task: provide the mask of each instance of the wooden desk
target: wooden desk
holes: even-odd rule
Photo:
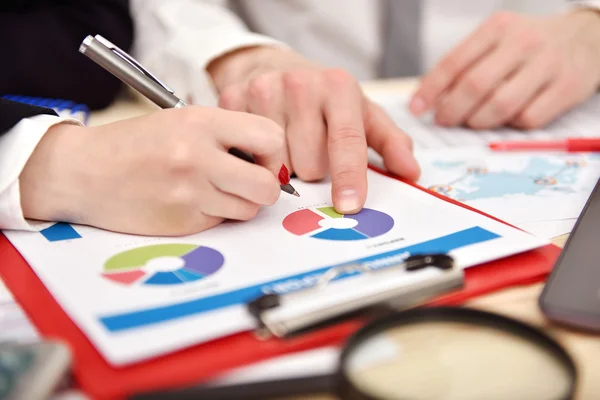
[[[600,398],[600,342],[600,337],[571,330],[551,324],[541,313],[537,305],[537,301],[544,284],[535,284],[503,290],[468,302],[467,306],[499,313],[521,320],[544,329],[561,342],[575,359],[579,369],[580,377],[579,390],[577,399],[591,399]],[[116,102],[114,106],[104,111],[93,114],[90,120],[90,125],[102,124],[129,117],[138,116],[157,108],[153,105],[129,99],[123,99]],[[364,83],[363,87],[367,93],[384,92],[405,92],[413,89],[416,81],[412,79],[381,82]],[[569,235],[565,235],[552,240],[555,244],[562,247]],[[330,399],[325,396],[312,399]]]

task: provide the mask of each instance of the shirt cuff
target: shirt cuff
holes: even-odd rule
[[[81,122],[75,119],[45,115],[37,115],[20,121],[11,129],[0,136],[0,229],[38,231],[47,227],[52,224],[35,221],[29,221],[24,218],[21,204],[19,182],[19,177],[31,155],[42,138],[49,128],[60,123],[68,123],[82,126]]]
[[[599,11],[600,11],[600,0],[573,0],[575,1],[570,1],[568,5],[569,9],[578,8],[586,8],[593,9]]]
[[[217,104],[218,95],[210,74],[206,71],[207,67],[211,62],[225,54],[239,49],[256,46],[269,46],[290,49],[289,45],[265,35],[250,32],[244,24],[235,17],[229,15],[219,6],[210,7],[206,6],[201,8],[203,21],[210,21],[214,13],[214,20],[220,22],[213,24],[204,23],[201,27],[186,22],[189,18],[181,17],[182,8],[166,4],[155,11],[159,23],[166,30],[165,41],[161,48],[148,53],[148,62],[157,72],[158,76],[168,76],[168,85],[181,97],[194,103],[212,107]]]
[[[195,104],[199,104],[207,106],[215,106],[218,95],[211,76],[207,71],[208,65],[214,60],[228,53],[239,49],[257,46],[270,46],[284,48],[290,48],[286,44],[262,35],[233,29],[229,30],[216,28],[205,34],[209,37],[218,37],[218,40],[207,40],[199,35],[193,28],[181,28],[171,37],[167,45],[170,57],[169,61],[162,61],[169,64],[168,68],[179,72],[169,84],[178,93]]]

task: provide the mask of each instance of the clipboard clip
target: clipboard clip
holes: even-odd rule
[[[464,274],[462,268],[457,267],[453,258],[445,254],[420,254],[410,256],[403,261],[384,268],[375,269],[364,263],[350,263],[334,267],[321,275],[315,284],[309,288],[284,294],[265,294],[248,303],[247,309],[257,322],[256,335],[260,338],[267,338],[273,336],[280,338],[288,338],[350,318],[395,310],[403,310],[417,306],[434,297],[462,287],[464,283]],[[345,275],[357,275],[356,277],[346,276],[347,279],[337,279]]]
[[[88,35],[81,44],[79,50],[80,53],[84,53],[94,40],[120,58],[129,64],[129,65],[172,94],[175,94],[174,90],[169,87],[146,69],[135,59],[117,46],[99,34],[94,36]]]

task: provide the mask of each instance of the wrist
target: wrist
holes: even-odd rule
[[[85,175],[89,168],[85,163],[86,154],[84,145],[87,134],[86,128],[80,126],[64,123],[50,127],[30,157],[19,178],[19,182],[22,210],[25,218],[46,221],[82,222],[83,201],[86,190],[85,185],[87,180]]]
[[[600,86],[600,9],[589,7],[579,6],[567,15],[568,18],[572,18],[579,27],[580,38],[584,44],[585,48],[591,56],[592,66],[597,73],[596,85]]]
[[[207,66],[207,70],[213,81],[218,92],[233,83],[243,80],[243,77],[249,75],[257,63],[258,56],[265,48],[261,46],[253,46],[234,50],[223,55],[214,60]]]

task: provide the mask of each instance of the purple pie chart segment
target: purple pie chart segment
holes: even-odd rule
[[[220,252],[208,247],[200,246],[184,255],[182,258],[185,262],[183,269],[202,275],[209,275],[220,269],[224,263],[224,257]]]
[[[391,230],[394,225],[394,221],[392,217],[382,212],[373,209],[363,208],[359,213],[351,215],[344,215],[344,218],[355,219],[358,223],[353,229],[369,237],[375,237],[386,233]]]

